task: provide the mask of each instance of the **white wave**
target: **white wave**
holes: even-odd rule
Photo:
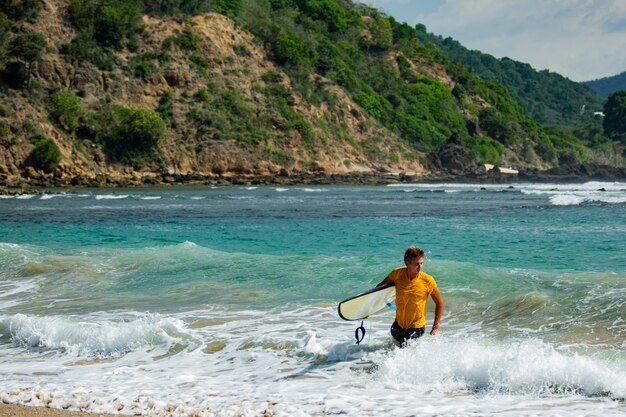
[[[327,192],[330,190],[323,188],[303,188],[301,189],[305,192],[314,192],[312,193],[319,192]]]
[[[447,183],[401,183],[399,184],[388,184],[387,187],[396,189],[400,189],[405,192],[426,191],[448,193],[475,192],[482,192],[486,190],[491,191],[509,191],[518,189],[518,184],[469,184]]]
[[[603,189],[607,191],[626,191],[626,183],[618,182],[604,182],[590,181],[592,182],[580,183],[530,183],[516,184],[515,186],[519,188],[526,193],[544,193],[557,192],[580,191],[595,191]]]
[[[167,344],[180,339],[180,332],[184,330],[184,325],[181,321],[171,318],[164,318],[157,314],[150,314],[126,321],[84,321],[72,317],[54,316],[41,317],[18,314],[12,316],[6,316],[0,319],[0,326],[9,332],[13,343],[24,348],[34,348],[57,349],[69,354],[77,356],[107,356],[123,354],[144,347],[152,347]]]
[[[59,194],[43,194],[42,196],[41,194],[40,200],[48,200],[60,197],[63,195]]]
[[[140,198],[142,200],[157,200],[161,199],[161,196],[145,196]]]
[[[400,390],[419,387],[437,387],[445,391],[464,389],[492,394],[523,395],[535,396],[561,394],[582,394],[588,396],[609,395],[614,398],[623,398],[626,393],[626,369],[615,368],[600,360],[560,351],[552,345],[536,340],[518,341],[501,344],[472,337],[448,341],[443,338],[429,338],[413,343],[406,349],[397,351],[383,362],[378,376],[382,382]]]
[[[567,194],[556,195],[550,196],[550,201],[553,205],[564,206],[575,205],[579,205],[587,200],[586,197],[577,195]]]
[[[104,195],[96,195],[95,198],[97,200],[110,200],[125,199],[129,197],[129,195],[121,195],[111,194],[108,194]]]
[[[48,200],[56,198],[84,198],[91,197],[91,195],[89,194],[80,194],[61,192],[59,193],[47,194],[42,194],[40,198],[40,200]]]
[[[36,196],[33,194],[18,194],[14,195],[0,195],[0,199],[11,199],[26,200],[31,199]]]
[[[487,184],[452,184],[448,183],[440,184],[389,184],[388,187],[399,188],[408,193],[415,190],[436,191],[442,191],[448,193],[487,191],[518,191],[526,195],[549,196],[550,202],[554,205],[579,205],[585,203],[600,203],[615,204],[626,203],[626,183],[620,182],[607,182],[591,181],[586,183],[574,184],[542,183]]]
[[[554,205],[568,206],[569,205],[579,205],[587,202],[590,203],[600,203],[615,204],[626,203],[626,192],[585,191],[587,192],[574,191],[576,192],[559,192],[550,196],[550,202]]]
[[[557,192],[588,191],[597,191],[602,190],[606,192],[626,192],[626,183],[622,182],[609,182],[591,181],[584,183],[516,183],[494,184],[453,183],[404,183],[388,184],[387,187],[396,188],[455,191],[478,191],[489,190],[493,191],[512,190],[517,190],[527,194],[543,194]]]
[[[290,189],[286,188],[279,187],[274,189],[276,190],[274,191],[281,192],[285,192],[289,190]]]
[[[495,415],[509,417],[524,415],[556,415],[567,417],[582,415],[626,415],[621,402],[609,400],[625,395],[626,365],[622,359],[605,360],[557,350],[554,346],[537,341],[503,341],[458,335],[423,338],[405,349],[397,349],[390,343],[387,319],[368,322],[366,340],[357,346],[352,336],[355,323],[338,322],[332,307],[304,307],[292,309],[282,308],[271,312],[210,310],[188,312],[175,318],[158,317],[162,323],[173,320],[172,331],[155,319],[151,329],[138,339],[145,340],[156,334],[156,342],[139,343],[137,348],[112,360],[90,361],[83,364],[68,362],[67,355],[38,353],[13,355],[10,361],[0,361],[0,371],[6,377],[0,389],[0,401],[87,411],[159,416],[250,416],[268,413],[278,416],[343,415],[350,417],[390,415]],[[52,334],[55,327],[61,327],[65,340],[71,339],[68,329],[76,329],[81,341],[100,340],[90,332],[102,335],[101,327],[109,322],[109,336],[115,340],[114,330],[125,330],[111,321],[92,317],[44,323]],[[157,352],[163,331],[178,344],[178,332],[202,340],[202,348],[172,348],[173,356]],[[137,339],[135,334],[121,342],[122,349]],[[131,320],[125,326],[141,327]]]

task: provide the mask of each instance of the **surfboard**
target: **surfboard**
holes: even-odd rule
[[[391,303],[395,300],[395,288],[393,284],[374,288],[349,298],[340,302],[338,306],[338,313],[341,318],[345,320],[360,320],[378,312],[388,306],[395,310]]]

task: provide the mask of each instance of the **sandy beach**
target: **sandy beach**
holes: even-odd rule
[[[89,413],[77,411],[72,411],[42,407],[34,407],[11,404],[4,404],[0,403],[0,417],[112,417],[115,415],[98,413]]]

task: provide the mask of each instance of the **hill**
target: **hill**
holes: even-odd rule
[[[626,71],[617,75],[589,81],[583,83],[598,93],[602,97],[606,99],[611,93],[622,90],[626,90]]]
[[[460,63],[468,67],[485,81],[500,83],[509,90],[512,96],[528,114],[540,123],[565,127],[589,124],[600,125],[601,121],[593,116],[594,112],[602,111],[603,99],[596,94],[594,90],[585,85],[572,81],[561,75],[547,70],[537,71],[528,64],[506,58],[499,59],[479,51],[467,49],[457,41],[449,37],[445,38],[428,32],[424,25],[417,25],[417,36],[423,43],[435,45],[440,48],[449,60]]]
[[[343,0],[257,0],[177,2],[118,0],[31,0],[0,5],[0,147],[0,180],[3,184],[74,185],[129,184],[168,181],[217,181],[223,178],[267,177],[271,180],[301,181],[312,176],[373,174],[452,175],[478,174],[487,163],[534,171],[579,164],[623,166],[620,149],[591,126],[571,130],[543,126],[528,115],[503,85],[482,79],[466,67],[448,59],[439,47],[419,40],[415,29],[397,22],[364,5]]]

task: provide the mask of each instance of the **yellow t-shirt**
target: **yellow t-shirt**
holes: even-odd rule
[[[412,280],[408,280],[407,270],[406,266],[396,268],[388,275],[390,280],[395,283],[396,291],[396,319],[401,328],[420,328],[425,326],[426,322],[426,306],[428,297],[437,287],[436,283],[433,277],[422,271]]]

